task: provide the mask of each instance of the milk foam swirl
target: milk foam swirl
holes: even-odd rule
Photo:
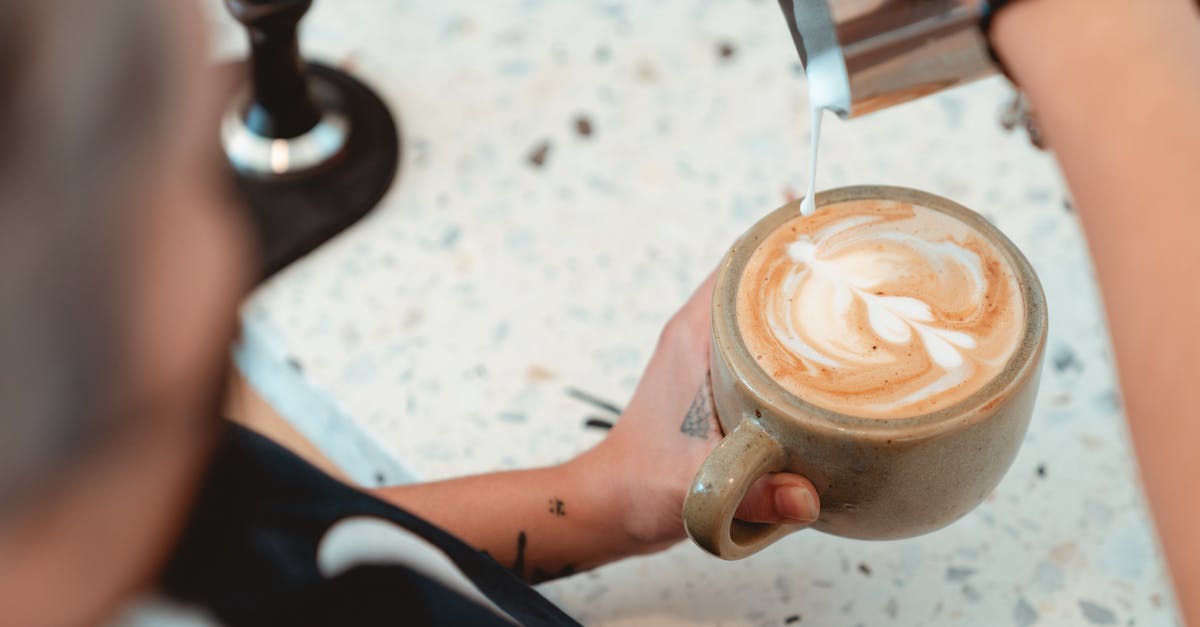
[[[829,409],[866,417],[901,417],[929,412],[961,400],[996,376],[1015,350],[1023,323],[1022,295],[1012,271],[995,248],[977,232],[952,217],[927,208],[889,201],[857,201],[825,206],[812,216],[795,218],[770,234],[751,255],[739,287],[738,321],[744,342],[763,368],[793,394]]]

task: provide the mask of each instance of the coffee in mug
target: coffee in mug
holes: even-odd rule
[[[821,498],[821,516],[812,526],[835,535],[871,539],[902,538],[932,531],[961,517],[985,498],[1011,464],[1031,416],[1042,361],[1047,323],[1044,296],[1030,263],[1002,233],[976,213],[942,197],[905,188],[858,185],[817,194],[815,214],[802,217],[797,202],[787,204],[757,223],[737,242],[718,270],[713,301],[712,385],[717,414],[727,437],[704,462],[684,503],[684,524],[690,536],[705,549],[728,560],[747,556],[799,527],[748,523],[731,517],[747,488],[763,474],[787,470],[810,478]]]
[[[1021,290],[1015,274],[1000,251],[982,234],[946,213],[896,200],[864,199],[827,204],[812,216],[795,215],[766,236],[749,257],[738,285],[736,317],[740,336],[760,368],[789,393],[830,410],[869,418],[901,418],[935,411],[961,401],[997,376],[1017,348],[1024,322]]]

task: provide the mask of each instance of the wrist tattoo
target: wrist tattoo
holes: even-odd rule
[[[552,498],[548,500],[549,508],[549,513],[555,516],[561,517],[565,517],[566,515],[565,509],[563,501],[557,498]]]
[[[546,581],[571,575],[577,571],[574,564],[565,564],[560,569],[552,571],[533,566],[530,575],[526,575],[525,553],[527,542],[527,536],[524,531],[520,531],[517,540],[517,552],[512,571],[520,578],[534,584],[541,583]]]
[[[686,435],[702,439],[707,438],[713,427],[714,417],[711,387],[711,375],[707,373],[705,378],[687,411],[679,431]]]
[[[525,531],[520,531],[517,540],[517,553],[512,570],[523,580],[525,577],[525,552],[527,541],[527,537]]]

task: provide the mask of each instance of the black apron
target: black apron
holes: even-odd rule
[[[160,578],[162,592],[177,600],[202,607],[229,627],[285,625],[511,625],[494,612],[419,572],[420,564],[361,564],[327,579],[317,568],[317,551],[321,538],[337,521],[350,517],[370,516],[393,523],[440,549],[479,591],[521,624],[530,626],[578,624],[503,566],[439,528],[403,510],[338,482],[271,440],[241,426],[230,424],[211,462],[184,533]]]

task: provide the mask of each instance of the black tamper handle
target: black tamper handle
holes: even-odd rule
[[[312,4],[312,0],[225,0],[225,4],[234,17],[249,31],[252,96],[245,114],[245,123],[250,130],[263,137],[287,139],[301,135],[314,127],[321,120],[322,112],[311,93],[306,66],[300,55],[297,33],[298,24]]]

